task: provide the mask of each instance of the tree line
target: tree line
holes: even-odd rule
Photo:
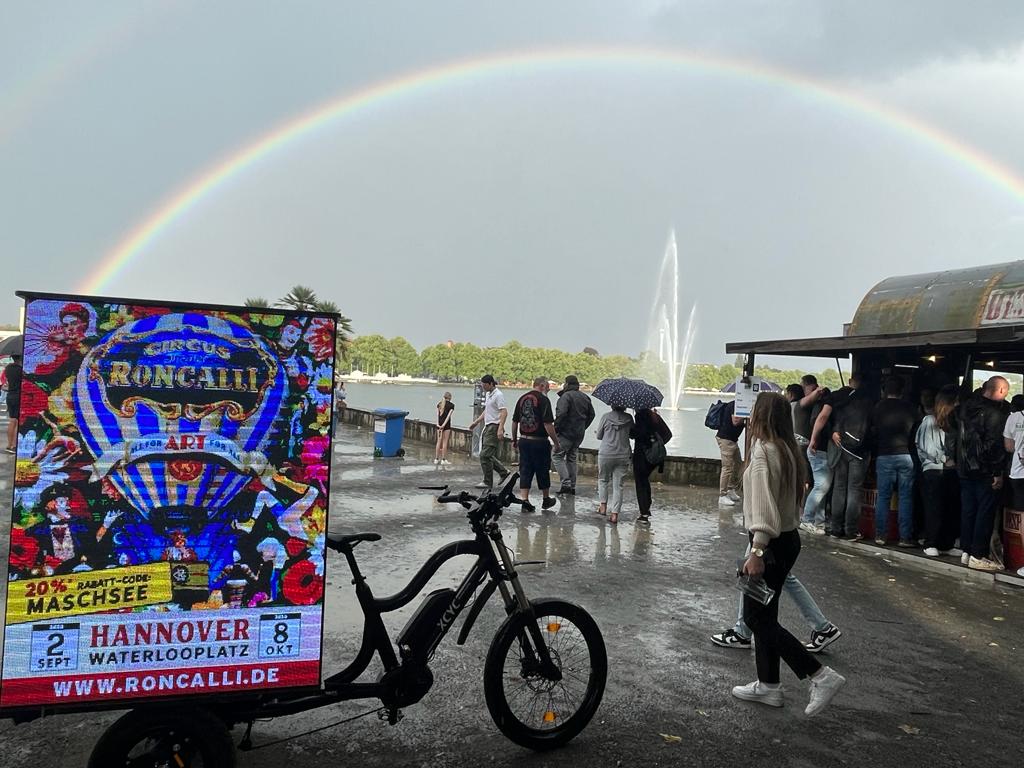
[[[477,380],[487,372],[503,382],[527,384],[540,375],[560,382],[567,374],[575,374],[583,383],[596,384],[603,379],[622,376],[642,378],[659,386],[666,386],[667,375],[663,364],[653,355],[645,353],[635,358],[619,355],[601,355],[591,347],[576,353],[541,347],[528,347],[514,340],[497,347],[480,347],[471,343],[450,341],[429,346],[418,353],[411,343],[403,337],[388,338],[378,334],[354,337],[347,350],[347,360],[340,364],[343,372],[359,371],[368,375],[384,373],[390,376],[403,375],[431,378],[443,382],[467,382]],[[685,386],[715,391],[734,381],[740,374],[740,368],[732,364],[718,365],[694,362],[687,367]],[[788,370],[757,366],[754,373],[783,387],[791,383],[798,383],[806,371]],[[816,374],[820,384],[834,389],[841,386],[838,371],[832,369]]]

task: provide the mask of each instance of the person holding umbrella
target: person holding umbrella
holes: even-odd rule
[[[655,409],[663,400],[662,393],[655,387],[640,379],[617,378],[603,380],[593,392],[593,396],[608,405],[634,409],[636,422],[630,431],[630,437],[636,439],[632,460],[637,499],[640,512],[637,523],[649,525],[652,500],[650,477],[655,468],[664,471],[665,446],[672,437],[672,432]]]

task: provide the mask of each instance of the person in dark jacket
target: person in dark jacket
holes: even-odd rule
[[[581,391],[578,378],[574,375],[567,375],[563,387],[558,393],[554,426],[560,448],[552,454],[553,463],[560,478],[559,494],[575,495],[577,476],[577,456],[578,450],[583,441],[586,430],[594,420],[595,413],[590,397]]]
[[[657,435],[666,446],[672,437],[672,432],[655,409],[635,409],[635,425],[630,429],[630,436],[635,442],[632,460],[635,486],[639,511],[638,523],[649,525],[652,501],[650,477],[654,469],[664,472],[664,462],[654,465],[650,463],[647,456],[647,449]]]
[[[831,536],[856,540],[860,538],[859,526],[863,484],[870,461],[870,440],[874,400],[865,390],[861,376],[856,372],[850,376],[848,395],[843,388],[831,397],[833,425],[832,446],[829,457],[834,466],[832,499]]]
[[[954,453],[961,489],[961,536],[962,562],[972,569],[992,572],[1001,570],[1000,566],[989,558],[989,551],[999,493],[1002,487],[1007,458],[1003,437],[1003,430],[1007,416],[1004,401],[1009,389],[1007,380],[999,376],[992,376],[985,384],[980,393],[974,393],[960,407],[953,433]]]

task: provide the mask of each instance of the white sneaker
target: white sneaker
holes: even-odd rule
[[[733,500],[728,494],[719,496],[718,502],[719,506],[724,506],[731,507],[736,505],[736,501]]]
[[[996,572],[1002,570],[999,565],[987,558],[976,558],[972,556],[969,558],[968,567],[971,569],[989,572]]]
[[[445,466],[450,466],[451,462],[450,461],[446,459],[442,459],[440,463]]]
[[[971,556],[966,552],[961,553],[961,564],[966,566],[969,565],[969,560],[970,562]]]
[[[439,458],[435,458],[433,462],[436,466],[437,465],[441,464],[441,460]]]
[[[1024,567],[1019,568],[1016,573],[1018,577],[1024,577]]]
[[[473,486],[477,489],[481,489],[490,490],[491,486],[483,482],[481,482]]]
[[[734,490],[730,490],[726,495],[733,501],[737,503],[741,502],[741,498],[739,494]]]
[[[826,665],[819,672],[817,676],[810,679],[810,693],[809,702],[805,710],[806,716],[812,716],[818,713],[826,707],[846,681],[844,677]]]
[[[953,557],[962,557],[964,553],[959,549],[955,547],[947,550],[940,550],[940,554],[944,556]]]
[[[924,555],[928,557],[937,557],[941,554],[938,549],[934,547],[928,547],[923,550]]]
[[[816,532],[816,528],[813,523],[805,522],[801,522],[798,527],[800,531],[803,531],[812,534]]]
[[[755,681],[746,685],[733,687],[732,693],[734,697],[742,700],[756,702],[775,707],[784,707],[783,690],[778,684],[770,689],[759,681]]]

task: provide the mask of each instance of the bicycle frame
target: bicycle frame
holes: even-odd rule
[[[405,587],[394,595],[376,598],[359,568],[353,552],[354,544],[345,543],[339,547],[351,570],[357,598],[364,616],[361,646],[355,658],[346,668],[324,680],[324,690],[318,694],[287,697],[268,695],[246,707],[234,707],[229,719],[236,722],[295,713],[348,700],[378,697],[388,710],[392,722],[396,721],[398,707],[416,703],[429,689],[433,679],[426,664],[433,652],[466,607],[472,604],[457,643],[463,644],[478,615],[495,590],[500,590],[507,614],[521,612],[532,616],[532,608],[521,586],[511,557],[504,545],[498,522],[485,523],[470,518],[475,537],[446,544],[433,553]],[[463,555],[476,555],[476,560],[444,608],[422,647],[399,646],[397,653],[382,619],[383,614],[395,611],[411,603],[441,567],[450,560]],[[539,667],[560,679],[534,621],[528,627],[539,656]],[[375,654],[380,657],[385,672],[377,682],[355,682],[370,666]],[[488,582],[474,601],[473,596],[489,578]],[[406,631],[417,620],[418,614],[407,624]],[[530,648],[526,653],[533,661],[533,654]]]

